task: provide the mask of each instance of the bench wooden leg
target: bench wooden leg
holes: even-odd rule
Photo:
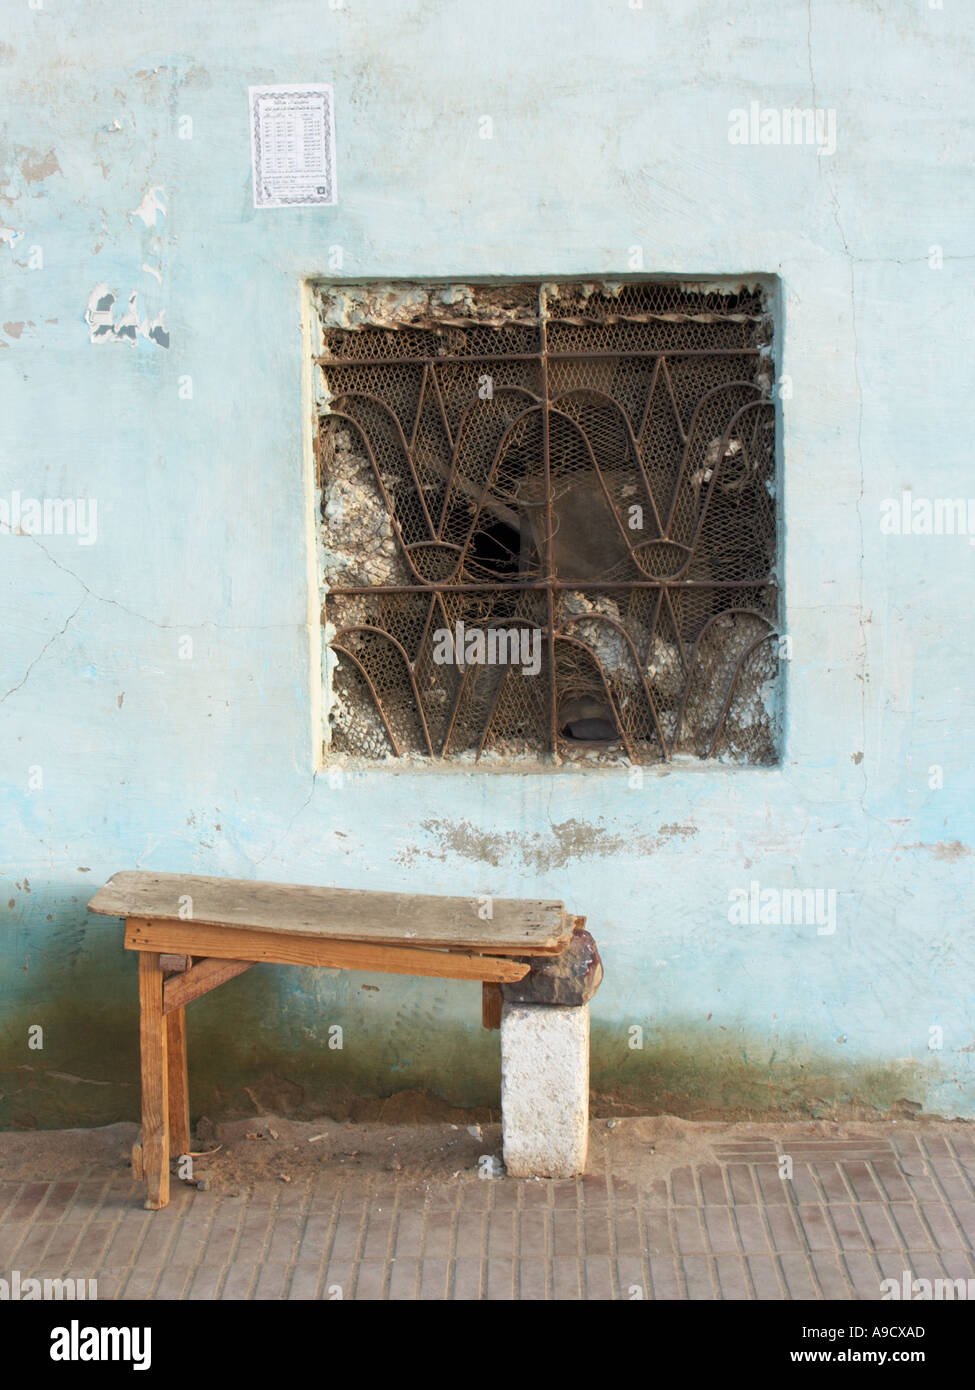
[[[489,1030],[499,1030],[501,1025],[503,998],[500,984],[493,982],[482,982],[482,1026]]]
[[[167,1034],[168,1107],[169,1127],[169,1157],[176,1157],[188,1153],[190,1148],[190,1128],[185,1009],[179,1008],[165,1015]]]
[[[167,1062],[167,1024],[163,1014],[163,973],[157,952],[139,952],[140,1033],[142,1108],[142,1163],[147,1190],[145,1208],[157,1211],[169,1202],[169,1108]]]

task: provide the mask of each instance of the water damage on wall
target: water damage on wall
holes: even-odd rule
[[[472,999],[468,1026],[418,1010],[410,1028],[364,1029],[353,1048],[331,1051],[303,1033],[292,1037],[294,1010],[286,1004],[262,1011],[257,1028],[249,1001],[225,995],[197,1005],[188,1035],[193,1117],[259,1116],[269,1112],[304,1119],[325,1115],[340,1120],[393,1120],[405,1123],[451,1118],[453,1109],[473,1110],[473,1119],[497,1118],[499,1111],[498,1035],[480,1029],[480,1001]],[[626,1027],[616,1028],[594,1018],[591,1039],[592,1112],[594,1116],[675,1114],[688,1118],[862,1119],[917,1116],[931,1081],[930,1062],[842,1062],[777,1036],[759,1036],[746,1030],[672,1021],[647,1030],[641,1050],[631,1049]],[[0,1071],[0,1128],[28,1129],[107,1124],[139,1118],[138,1056],[131,1043],[139,1028],[136,1007],[99,1014],[98,1037],[78,1055],[74,1046],[85,1031],[87,1014],[65,1002],[47,1009],[49,1035],[71,1037],[71,1048],[52,1047],[52,1056],[22,1063],[8,1062]]]

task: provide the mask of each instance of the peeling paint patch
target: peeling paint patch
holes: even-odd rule
[[[162,311],[144,327],[145,336],[156,343],[160,347],[168,349],[170,345],[170,335],[163,322],[164,312]]]
[[[128,340],[134,343],[137,337],[139,324],[138,311],[138,292],[133,292],[129,295],[127,311],[113,323],[111,331],[116,340]]]
[[[134,218],[138,215],[147,227],[155,227],[157,220],[157,213],[166,216],[165,191],[160,185],[148,189],[138,207],[130,211],[129,216]]]
[[[0,227],[0,245],[8,245],[12,247],[24,236],[23,231],[17,229],[6,227]]]
[[[113,326],[112,311],[115,301],[115,295],[109,291],[108,284],[103,282],[95,286],[89,297],[85,317],[90,329],[90,341],[94,343],[101,340],[110,334]]]
[[[693,825],[684,825],[676,823],[664,824],[659,827],[659,835],[663,838],[668,839],[672,838],[689,839],[695,836],[699,833],[697,827]]]
[[[146,338],[167,349],[170,345],[170,335],[164,324],[165,311],[161,311],[152,318],[140,318],[138,308],[138,291],[131,291],[126,312],[115,318],[116,292],[109,289],[107,283],[101,282],[90,293],[84,319],[89,326],[91,343],[95,344],[107,342],[128,342],[134,346],[139,336]]]
[[[31,152],[27,152],[20,165],[21,172],[26,182],[31,183],[42,182],[56,173],[63,173],[53,149],[42,156],[32,158]]]
[[[3,325],[3,331],[8,336],[15,339],[19,339],[23,332],[25,325],[25,321],[18,321],[14,322],[5,322]]]
[[[144,262],[141,269],[152,276],[161,284],[162,282],[162,275],[160,270],[145,263]]]
[[[921,850],[931,853],[935,859],[944,862],[956,862],[975,854],[975,850],[962,844],[959,840],[930,843],[919,842],[903,847],[910,850]]]
[[[138,334],[139,325],[138,310],[138,295],[135,291],[130,294],[126,312],[115,322],[113,330],[116,339],[128,339],[134,342]]]

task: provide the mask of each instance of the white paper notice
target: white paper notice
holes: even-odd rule
[[[333,89],[329,84],[279,86],[249,87],[254,201],[256,208],[332,205],[337,202]]]

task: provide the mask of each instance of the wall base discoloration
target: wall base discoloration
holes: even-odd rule
[[[220,1002],[216,993],[188,1011],[191,1111],[194,1122],[203,1114],[215,1120],[270,1113],[305,1119],[324,1114],[335,1119],[420,1121],[458,1118],[497,1119],[500,1105],[500,1056],[498,1034],[483,1031],[472,989],[468,1027],[442,1021],[431,1026],[419,1013],[410,1027],[394,1019],[392,1046],[381,1024],[360,1036],[350,1029],[343,1051],[329,1051],[327,1029],[296,1025],[294,1006],[263,1006],[255,1016],[256,999]],[[691,1119],[864,1119],[916,1115],[924,1110],[928,1068],[920,1062],[840,1064],[828,1056],[804,1054],[781,1038],[736,1038],[734,1048],[688,1025],[667,1027],[634,1052],[607,1021],[594,1017],[591,1034],[592,1112],[596,1116],[669,1114]],[[53,1036],[90,1035],[88,1048],[0,1068],[0,1128],[24,1129],[86,1126],[139,1119],[138,1015],[130,1009],[85,1026],[83,1013],[66,1007],[55,1009]],[[10,1024],[14,1035],[26,1026],[19,1018]],[[78,1069],[67,1076],[60,1068],[69,1064]]]

